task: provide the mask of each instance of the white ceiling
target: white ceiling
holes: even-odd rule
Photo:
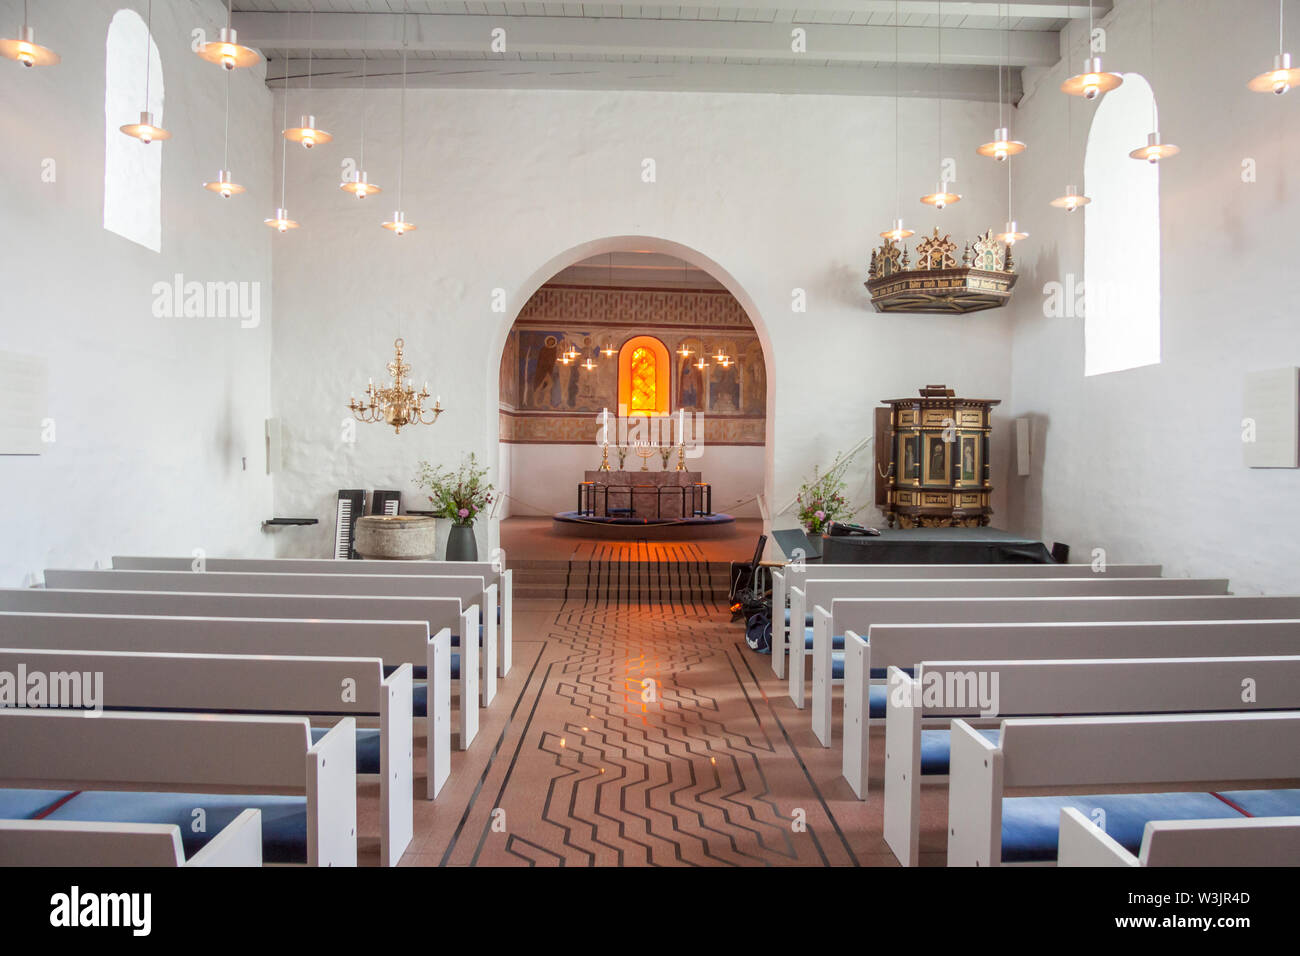
[[[1088,17],[1088,4],[1063,0],[769,0],[719,0],[711,6],[622,3],[518,2],[511,0],[234,0],[234,23],[243,42],[261,49],[269,59],[268,84],[282,86],[287,61],[290,86],[307,85],[309,51],[312,87],[359,87],[366,58],[367,83],[376,87],[400,86],[402,52],[407,55],[408,86],[446,88],[673,90],[865,94],[927,96],[988,100],[997,98],[999,65],[1008,64],[1011,99],[1018,98],[1021,68],[1053,65],[1059,58],[1059,33],[1066,23]],[[805,30],[806,51],[792,50],[792,30]],[[504,29],[505,51],[492,50],[493,30]],[[1110,0],[1093,4],[1096,17],[1109,11]]]

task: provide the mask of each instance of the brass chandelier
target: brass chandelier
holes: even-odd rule
[[[383,423],[393,426],[397,435],[404,426],[435,423],[443,410],[438,397],[431,409],[425,411],[424,402],[430,395],[427,384],[417,393],[412,382],[407,376],[412,368],[403,361],[404,340],[400,337],[395,340],[395,359],[386,366],[393,378],[392,385],[376,387],[371,379],[365,390],[365,398],[361,401],[351,398],[348,406],[357,420],[366,423]]]

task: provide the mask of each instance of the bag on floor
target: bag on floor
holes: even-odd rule
[[[760,612],[750,616],[746,623],[746,642],[750,649],[761,654],[771,654],[771,636],[772,626],[769,614],[765,612]]]

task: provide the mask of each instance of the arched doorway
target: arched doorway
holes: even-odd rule
[[[553,257],[522,285],[510,321],[499,328],[499,364],[490,377],[490,403],[499,413],[489,425],[489,448],[497,449],[499,485],[507,496],[497,516],[545,515],[572,508],[577,482],[599,463],[598,419],[605,408],[617,416],[620,404],[620,365],[630,363],[632,354],[625,346],[644,335],[659,343],[653,364],[667,390],[651,414],[699,413],[704,419],[704,446],[699,460],[692,463],[715,488],[714,508],[757,520],[771,495],[773,422],[770,343],[752,300],[727,272],[709,257],[680,244],[650,237],[628,236],[594,240]]]

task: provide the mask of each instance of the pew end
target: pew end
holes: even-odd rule
[[[461,713],[460,750],[467,750],[477,734],[479,723],[478,709],[480,692],[479,653],[479,643],[477,639],[479,615],[478,605],[471,605],[461,611],[459,620],[460,638],[460,709]]]
[[[501,611],[501,619],[499,653],[499,676],[504,679],[509,673],[512,667],[513,623],[513,572],[509,568],[501,570],[499,596]]]
[[[381,820],[385,839],[381,844],[381,866],[396,866],[403,852],[413,839],[414,829],[413,793],[414,789],[413,758],[414,719],[413,714],[413,667],[408,661],[382,681],[380,707],[381,736],[383,747],[381,754]],[[426,748],[431,752],[433,742],[431,737]]]
[[[815,605],[813,611],[812,724],[814,734],[822,745],[828,748],[832,746],[832,710],[833,654],[832,616],[830,611],[820,605]],[[801,690],[804,683],[800,680]]]
[[[426,702],[426,800],[434,800],[449,777],[451,761],[451,707],[450,703],[452,684],[450,675],[451,639],[451,628],[443,626],[434,636],[428,647]]]
[[[772,670],[777,679],[785,678],[786,657],[790,628],[787,622],[786,612],[788,608],[787,601],[786,578],[784,568],[778,569],[774,568],[771,572],[772,584],[772,610],[771,615],[772,631],[771,644]]]
[[[345,717],[332,727],[307,752],[307,808],[308,866],[357,866],[357,822],[355,717]]]
[[[903,866],[916,866],[919,853],[919,814],[920,810],[922,705],[921,682],[892,664],[888,669],[885,742],[883,832],[887,844]],[[867,682],[863,679],[860,686],[867,687]]]
[[[951,725],[947,865],[984,867],[1001,864],[1001,827],[1004,768],[1002,751],[964,720],[954,719]]]
[[[859,800],[866,800],[869,786],[870,734],[870,688],[871,652],[870,645],[853,630],[845,632],[844,677],[844,708],[842,754],[842,773]]]
[[[786,631],[788,638],[786,645],[788,652],[788,676],[789,696],[795,707],[801,710],[804,706],[806,698],[807,656],[804,637],[804,627],[801,623],[797,628],[794,622],[803,620],[806,616],[806,594],[802,588],[789,587],[790,616],[791,624]],[[780,622],[784,628],[784,612]],[[774,622],[774,633],[778,622]]]

